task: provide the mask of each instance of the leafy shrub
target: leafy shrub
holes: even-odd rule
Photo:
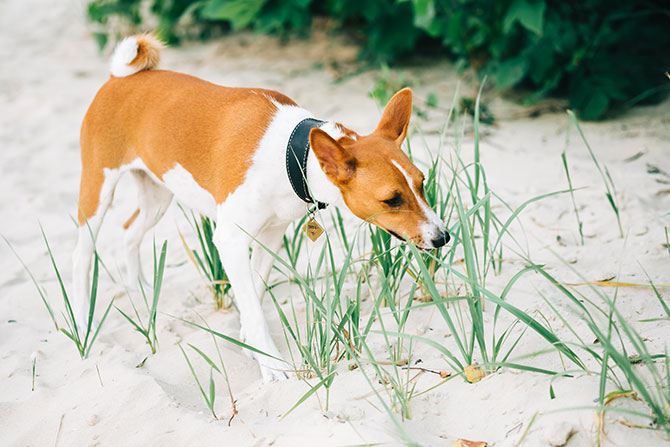
[[[510,0],[506,1],[486,0],[415,0],[415,23],[433,37],[442,39],[442,43],[461,64],[469,64],[495,77],[497,88],[504,89],[515,86],[530,87],[535,92],[526,99],[530,103],[552,92],[568,96],[570,107],[579,111],[581,117],[587,119],[600,118],[609,108],[627,103],[633,103],[659,92],[664,85],[663,73],[668,67],[670,11],[660,0],[643,2],[592,0],[580,2],[565,2],[558,0]],[[432,5],[418,9],[420,4]]]
[[[150,0],[151,10],[159,19],[158,34],[170,43],[177,42],[179,23],[185,16],[203,29],[221,28],[225,30],[252,27],[259,32],[277,34],[308,32],[313,15],[323,15],[335,18],[346,30],[363,41],[361,56],[370,61],[392,62],[402,55],[428,49],[440,49],[456,60],[459,67],[472,67],[482,75],[493,75],[497,88],[525,87],[533,91],[524,101],[530,103],[550,94],[567,96],[570,108],[577,110],[583,119],[599,119],[609,110],[658,97],[670,87],[663,73],[669,69],[670,31],[670,8],[665,0],[628,1],[624,0],[587,0],[580,2],[566,2],[558,0],[403,0]],[[90,20],[106,24],[109,16],[118,16],[135,25],[142,23],[140,0],[91,0],[88,9]],[[97,36],[103,47],[107,40],[106,32]]]

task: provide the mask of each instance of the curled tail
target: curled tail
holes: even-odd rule
[[[140,71],[153,69],[157,66],[160,58],[160,52],[164,45],[152,34],[148,33],[144,33],[134,36],[125,38],[116,47],[112,56],[110,66],[111,74],[116,77],[123,77],[131,75]]]

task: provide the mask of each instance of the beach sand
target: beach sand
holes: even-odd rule
[[[279,383],[263,383],[258,366],[234,345],[219,341],[239,414],[228,424],[232,409],[224,379],[217,376],[216,420],[212,419],[178,346],[192,344],[215,357],[212,336],[177,319],[196,321],[199,313],[213,329],[237,338],[239,325],[236,311],[215,311],[207,288],[185,252],[179,232],[195,247],[194,233],[175,204],[143,243],[144,271],[151,271],[151,239],[168,241],[167,265],[158,318],[159,351],[155,356],[119,312],[112,310],[88,359],[81,361],[72,343],[56,330],[27,273],[6,245],[0,243],[0,446],[209,446],[288,446],[401,445],[404,439],[359,370],[349,370],[344,360],[331,387],[327,411],[323,388],[285,417],[281,418],[310,388],[295,377]],[[490,92],[490,107],[498,119],[494,126],[482,126],[481,157],[491,189],[515,208],[534,196],[568,188],[560,154],[566,150],[586,242],[581,246],[570,196],[564,193],[529,205],[514,230],[535,261],[564,282],[577,283],[607,279],[644,286],[618,288],[617,308],[644,335],[650,352],[663,352],[670,338],[669,321],[640,322],[663,315],[644,272],[657,284],[670,283],[670,258],[663,229],[670,223],[670,103],[635,108],[613,120],[581,125],[596,155],[614,179],[625,237],[621,237],[599,173],[574,127],[566,144],[569,117],[563,110],[530,118],[522,108]],[[79,127],[94,94],[108,77],[108,54],[100,54],[84,18],[85,1],[10,0],[0,4],[0,230],[35,275],[59,315],[63,308],[59,287],[39,231],[42,225],[69,288],[71,255],[77,234],[74,220],[79,184]],[[408,437],[425,446],[450,445],[459,438],[489,442],[492,447],[513,446],[525,434],[522,446],[566,445],[572,447],[597,445],[598,420],[592,407],[597,402],[599,377],[581,371],[561,378],[503,368],[473,385],[457,377],[411,400],[412,418],[401,423]],[[381,109],[368,95],[380,73],[373,70],[341,78],[338,67],[355,66],[356,46],[323,35],[313,41],[291,41],[286,45],[272,38],[245,33],[206,42],[165,49],[161,67],[195,75],[227,86],[254,86],[278,89],[321,118],[335,119],[363,134],[374,130]],[[438,147],[440,130],[460,79],[452,65],[428,61],[399,70],[413,84],[417,103],[431,93],[438,95],[440,107],[413,121],[426,132],[413,131],[412,146],[422,158],[421,146]],[[122,225],[134,209],[132,183],[122,181],[97,243],[100,254],[116,282],[101,273],[99,300],[104,306],[115,296],[117,307],[131,309],[121,281],[123,268]],[[573,336],[541,296],[547,297],[584,338],[590,334],[556,289],[538,276],[525,275],[507,300],[549,325],[560,338]],[[626,427],[619,422],[648,423],[642,419],[619,413],[607,413],[602,446],[668,446],[656,432]],[[434,306],[413,311],[405,331],[449,344],[448,329]],[[525,263],[512,248],[504,253],[503,275],[490,277],[486,286],[497,293]],[[427,369],[450,370],[438,351],[417,342],[412,357]],[[267,298],[263,303],[272,334],[286,356],[289,352],[273,302]],[[553,352],[523,361],[546,370],[562,370],[567,360]],[[550,348],[539,336],[528,334],[514,351],[521,355]],[[415,379],[417,394],[442,382],[438,374],[424,373]],[[297,286],[277,286],[279,301],[301,300]],[[473,136],[467,127],[459,148],[465,160],[472,160]],[[210,368],[189,349],[197,374],[207,382]],[[622,398],[611,405],[648,412],[641,402]],[[372,350],[381,360],[385,354],[381,340],[371,337]],[[473,96],[472,85],[466,80],[460,84],[461,94]],[[365,368],[376,390],[383,390],[371,368]],[[353,235],[359,225],[349,214],[345,217]],[[485,323],[492,323],[492,305],[485,311]],[[600,291],[612,297],[615,287],[599,287]],[[594,297],[588,285],[576,288]],[[33,392],[32,358],[37,366]],[[658,286],[667,301],[670,289]],[[270,282],[284,279],[275,271]],[[308,249],[315,254],[323,240]]]

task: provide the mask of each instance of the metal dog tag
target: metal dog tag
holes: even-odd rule
[[[324,231],[323,229],[311,215],[310,218],[303,226],[302,229],[305,232],[312,242],[316,241],[321,235]]]

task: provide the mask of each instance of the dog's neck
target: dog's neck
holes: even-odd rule
[[[312,195],[314,200],[339,207],[346,206],[343,199],[340,191],[327,177],[323,171],[316,156],[310,146],[307,162],[306,177]],[[341,129],[333,122],[328,121],[319,127],[328,133],[332,138],[336,139],[340,138],[344,135]]]

